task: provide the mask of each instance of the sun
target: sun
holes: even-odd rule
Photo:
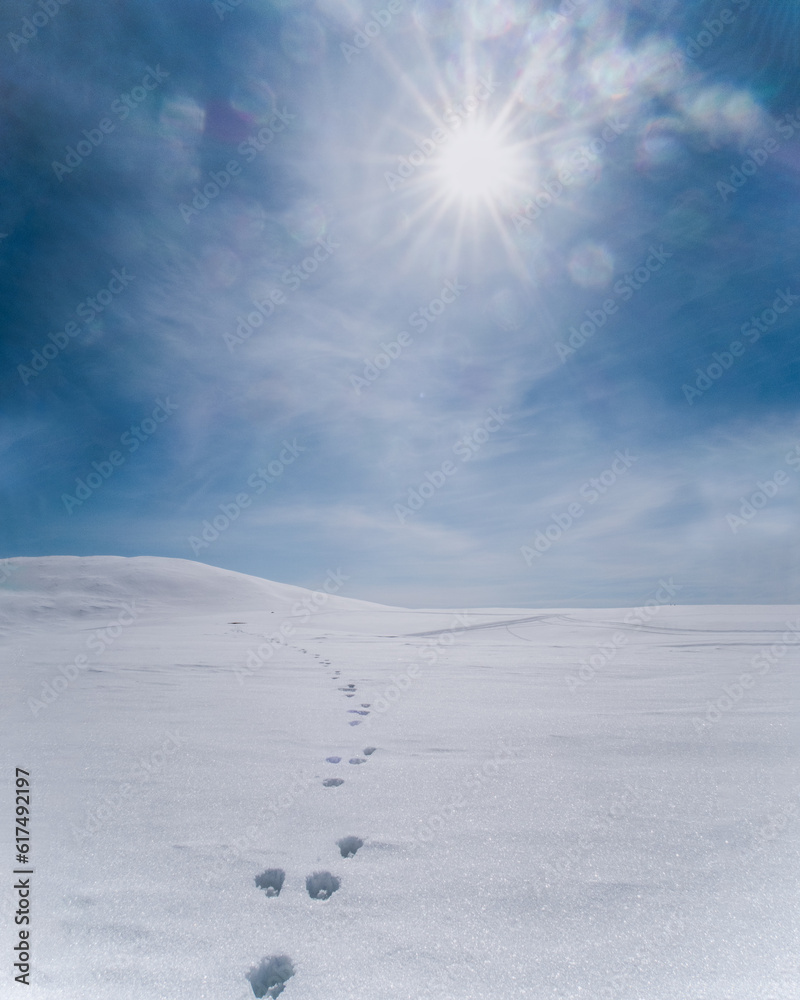
[[[417,231],[407,246],[406,259],[410,268],[425,247],[435,241],[447,258],[449,269],[457,268],[463,256],[500,252],[519,276],[527,281],[528,271],[509,223],[529,196],[539,174],[537,149],[540,139],[529,136],[526,118],[513,96],[499,109],[458,106],[459,112],[439,117],[429,105],[422,109],[436,127],[424,141],[417,140],[418,150],[401,163],[408,172],[397,171],[400,177],[409,178],[416,168],[422,168],[397,196],[406,200],[402,224],[388,233],[387,240],[400,243],[411,230]]]
[[[506,199],[521,182],[521,162],[517,152],[500,132],[484,125],[476,123],[468,125],[453,137],[441,151],[434,166],[436,180],[442,195],[447,201],[460,203],[467,206],[476,207],[482,203],[492,206]]]

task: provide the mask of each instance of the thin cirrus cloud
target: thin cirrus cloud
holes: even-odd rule
[[[800,134],[787,31],[796,25],[796,5],[776,4],[759,20],[748,6],[697,56],[690,44],[724,5],[577,4],[566,16],[546,3],[492,5],[492,17],[454,8],[447,18],[426,2],[412,5],[356,55],[344,53],[369,12],[330,2],[302,9],[245,3],[221,16],[212,5],[139,3],[69,6],[4,60],[4,182],[15,194],[0,210],[0,279],[5,301],[2,353],[5,548],[9,554],[122,552],[184,556],[309,586],[334,562],[350,575],[353,596],[410,604],[541,605],[635,603],[663,572],[681,574],[685,601],[796,601],[795,547],[788,543],[796,474],[745,529],[733,534],[724,517],[794,447],[799,309],[790,307],[695,399],[686,395],[753,316],[766,316],[779,289],[795,292]],[[526,169],[502,195],[467,209],[443,185],[431,136],[479,126],[511,147]],[[640,458],[547,552],[527,565],[519,551],[626,448]],[[177,409],[81,506],[68,514],[62,498],[167,396]],[[242,490],[253,502],[208,548],[194,554],[186,539]],[[295,439],[303,449],[258,496],[247,480]],[[403,522],[394,510],[449,460],[456,470]],[[115,126],[66,174],[53,168],[106,118]],[[509,415],[465,461],[454,449],[481,429],[491,411]],[[134,278],[101,309],[84,309],[123,267]],[[71,320],[80,327],[39,372],[30,367],[37,352],[51,354]],[[5,36],[27,16],[27,5],[11,4],[4,13]],[[759,148],[757,168],[728,192],[732,174]],[[154,71],[158,86],[135,90]]]

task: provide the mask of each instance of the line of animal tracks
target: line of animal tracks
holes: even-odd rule
[[[295,966],[290,956],[283,954],[267,955],[246,974],[256,998],[277,997],[282,993],[288,980],[295,975]],[[369,746],[356,750],[346,759],[337,755],[327,756],[323,762],[331,773],[321,781],[325,788],[334,789],[344,784],[347,779],[341,776],[348,767],[366,764],[378,748]],[[312,900],[327,901],[341,888],[342,880],[340,876],[327,870],[318,870],[306,876],[305,889]],[[281,897],[287,873],[281,868],[269,868],[255,876],[255,886],[271,899]],[[337,849],[339,859],[353,859],[365,843],[361,837],[349,834],[332,843],[330,847]],[[358,697],[356,683],[343,681],[340,670],[334,670],[331,678],[337,685],[345,705],[355,704],[348,700]],[[344,708],[346,720],[350,727],[358,727],[370,713],[370,703],[357,703],[356,707]],[[308,650],[296,647],[302,653],[320,659],[320,665],[327,668],[331,666],[331,661],[320,657],[318,653],[309,654]]]

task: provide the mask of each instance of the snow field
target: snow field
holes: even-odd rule
[[[797,608],[662,607],[644,625],[626,625],[622,611],[404,611],[334,597],[306,620],[291,611],[302,591],[179,560],[53,559],[24,560],[0,591],[7,738],[14,762],[32,771],[35,875],[32,999],[135,1000],[184,996],[212,1000],[283,994],[283,1000],[388,1000],[399,996],[443,1000],[591,997],[627,1000],[790,1000],[800,983],[796,897],[800,836],[797,765],[798,674],[792,645],[716,722],[697,726],[711,703],[797,620]],[[27,705],[64,664],[84,653],[88,665],[35,715]],[[281,622],[295,627],[264,667],[244,676],[236,670]],[[137,617],[97,653],[87,648],[87,636],[104,633],[124,602],[136,604]],[[619,631],[626,636],[589,679],[572,686],[567,681]],[[364,842],[344,858],[348,837]]]

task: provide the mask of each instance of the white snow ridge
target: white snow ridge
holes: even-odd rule
[[[280,995],[286,1000],[791,1000],[800,994],[797,905],[800,852],[800,779],[798,775],[798,658],[800,611],[797,607],[679,607],[609,610],[402,610],[308,591],[186,561],[157,558],[14,558],[0,590],[0,631],[7,766],[31,773],[31,1000],[243,1000]],[[13,996],[12,918],[4,922],[3,996]],[[2,823],[8,905],[14,828]]]

